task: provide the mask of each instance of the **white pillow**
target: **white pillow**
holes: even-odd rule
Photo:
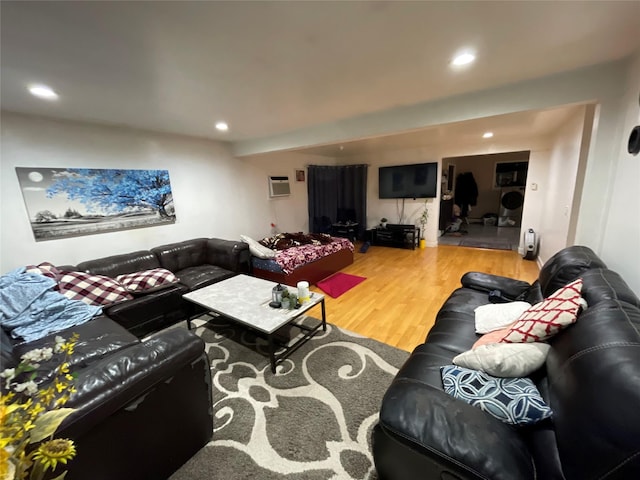
[[[548,344],[539,342],[531,342],[527,343],[495,343],[483,345],[458,355],[453,360],[453,364],[476,370],[480,370],[496,377],[526,377],[544,364],[550,347]]]
[[[531,303],[520,301],[515,302],[481,305],[474,310],[475,314],[475,327],[476,333],[483,334],[488,333],[492,331],[501,329],[511,324],[518,319],[520,315],[531,307]]]
[[[240,235],[240,239],[249,245],[250,253],[259,258],[266,259],[273,259],[276,255],[275,251],[266,247],[255,240],[249,237],[244,235]]]

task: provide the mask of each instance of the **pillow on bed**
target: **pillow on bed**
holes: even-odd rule
[[[255,240],[249,237],[244,235],[240,235],[241,240],[248,244],[250,252],[255,256],[259,258],[266,259],[273,259],[276,255],[275,251],[262,245]]]

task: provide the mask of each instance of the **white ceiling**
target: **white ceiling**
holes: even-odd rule
[[[1,107],[11,111],[112,124],[197,136],[232,142],[262,138],[399,107],[503,85],[623,58],[640,47],[640,1],[506,2],[401,2],[277,2],[273,1],[189,2],[177,1],[133,2],[1,2]],[[358,145],[365,149],[395,142],[431,142],[454,135],[469,135],[479,125],[453,125],[366,141]],[[562,113],[528,112],[507,120],[496,117],[495,121],[513,135],[538,125],[547,129],[548,122]],[[464,47],[475,49],[479,57],[473,65],[455,71],[448,66],[451,56]],[[32,82],[47,83],[61,95],[55,103],[35,99],[25,89]],[[227,120],[231,131],[221,134],[212,127],[217,120]],[[327,154],[329,147],[318,147],[314,153]]]
[[[413,131],[374,137],[336,144],[324,145],[298,149],[299,152],[335,158],[344,157],[404,149],[414,149],[442,144],[449,145],[478,145],[482,140],[482,135],[486,132],[491,132],[498,135],[500,143],[505,144],[525,137],[529,139],[551,135],[570,117],[575,114],[582,106],[568,106],[553,109],[526,111],[504,115],[498,115],[472,120],[445,124]]]

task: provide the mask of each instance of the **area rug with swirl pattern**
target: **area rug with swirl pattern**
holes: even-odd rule
[[[196,333],[204,339],[211,363],[214,410],[214,431],[212,440],[174,474],[170,480],[220,479],[250,480],[291,479],[295,480],[352,479],[377,480],[371,454],[371,431],[377,420],[382,398],[398,369],[408,357],[407,352],[328,324],[326,332],[321,331],[277,366],[277,374],[271,374],[266,341],[240,326],[221,319],[207,322],[195,319]]]

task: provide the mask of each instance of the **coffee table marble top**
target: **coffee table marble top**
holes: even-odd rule
[[[264,333],[272,333],[301,315],[324,299],[324,295],[311,291],[311,298],[297,309],[278,309],[268,306],[272,299],[272,289],[278,284],[270,281],[241,274],[231,278],[183,295],[184,298],[217,313],[224,315]],[[296,293],[298,289],[291,287],[287,287],[292,293]]]

